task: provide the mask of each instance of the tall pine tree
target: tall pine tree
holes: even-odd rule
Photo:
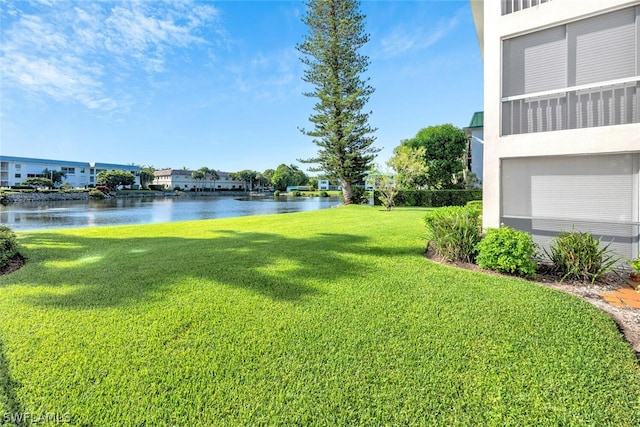
[[[375,129],[368,124],[369,113],[362,111],[374,90],[361,75],[368,69],[369,58],[357,52],[370,38],[364,31],[364,16],[359,11],[359,2],[352,0],[309,0],[303,21],[308,27],[308,33],[296,48],[305,56],[300,59],[306,67],[302,80],[314,85],[316,89],[303,95],[318,99],[308,120],[314,125],[313,131],[302,129],[303,133],[314,138],[313,142],[319,147],[318,156],[300,161],[319,165],[309,170],[325,172],[329,177],[341,181],[344,204],[358,203],[354,196],[354,185],[362,183],[379,149],[373,146]]]

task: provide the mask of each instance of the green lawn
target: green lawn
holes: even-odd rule
[[[66,416],[76,425],[356,425],[593,425],[634,426],[640,425],[640,369],[633,352],[607,316],[577,298],[520,280],[496,277],[438,265],[421,256],[425,245],[421,209],[385,210],[358,206],[303,213],[149,225],[62,230],[18,234],[30,261],[22,270],[0,278],[0,415],[27,413]]]

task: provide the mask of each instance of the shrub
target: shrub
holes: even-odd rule
[[[280,196],[280,192],[279,190],[275,190],[274,193],[274,197],[278,197]]]
[[[476,246],[481,239],[481,222],[477,213],[470,209],[463,207],[455,206],[457,207],[447,207],[436,209],[427,213],[424,220],[426,225],[428,242],[427,247],[432,249],[436,254],[451,262],[459,261],[466,262],[473,262],[476,252]]]
[[[181,191],[181,187],[179,186],[175,186],[174,189],[174,191]]]
[[[573,231],[569,232],[561,232],[552,242],[549,251],[544,250],[551,262],[553,271],[562,276],[561,280],[567,279],[576,280],[588,280],[593,283],[607,273],[613,270],[614,266],[622,259],[609,249],[610,244],[600,247],[601,238],[596,239],[589,233]]]
[[[353,185],[352,189],[353,193],[353,204],[369,204],[369,198],[367,192],[365,188],[361,186]],[[344,203],[344,197],[342,192],[340,192],[340,198]]]
[[[4,269],[8,264],[15,256],[19,254],[19,247],[17,242],[17,238],[15,234],[11,228],[4,226],[0,226],[0,269]]]
[[[102,185],[97,185],[95,188],[103,193],[109,193],[110,190],[108,186]]]
[[[103,199],[105,198],[105,194],[101,191],[97,189],[92,189],[91,191],[90,189],[89,196],[90,198],[99,199]]]
[[[639,273],[640,273],[640,253],[639,253],[637,258],[629,260],[629,265],[634,272]],[[1,199],[0,201],[1,203]]]
[[[456,206],[463,206],[470,201],[482,199],[482,189],[471,189],[469,190],[399,190],[394,199],[395,206],[410,206],[433,207]],[[374,191],[374,204],[378,205],[382,204],[379,191]]]
[[[484,238],[480,241],[476,247],[477,251],[476,262],[482,268],[494,270],[526,277],[535,277],[537,266],[533,259],[536,254],[536,247],[531,235],[525,232],[506,227],[488,229]]]
[[[470,209],[474,210],[479,214],[477,215],[482,216],[483,208],[483,204],[482,200],[473,200],[468,202],[467,201],[466,206]]]
[[[149,184],[148,186],[149,190],[154,191],[164,191],[165,188],[164,185],[154,184]]]
[[[294,190],[292,193],[292,195],[296,197],[300,197],[301,196],[301,192],[298,190]]]
[[[329,194],[325,191],[321,191],[319,195],[319,197],[329,197]]]

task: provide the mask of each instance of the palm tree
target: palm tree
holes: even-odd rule
[[[210,177],[213,182],[213,191],[215,191],[215,182],[220,178],[218,172],[214,169],[209,169],[209,173]]]
[[[208,168],[205,166],[204,166],[197,170],[202,173],[204,181],[203,192],[206,185],[207,179],[207,175],[209,175],[209,168]]]
[[[197,171],[193,171],[191,175],[194,180],[202,181],[206,176],[204,172],[201,170],[195,170]]]

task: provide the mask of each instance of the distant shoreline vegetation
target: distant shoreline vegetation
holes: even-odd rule
[[[45,190],[23,189],[17,190],[13,189],[0,191],[0,204],[32,202],[69,200],[87,200],[91,199],[91,192],[99,191],[94,189],[64,190]],[[140,190],[119,190],[109,193],[108,197],[160,197],[223,196],[229,196],[248,195],[249,191],[221,191],[202,193],[204,192],[188,192],[166,191]]]
[[[67,190],[50,189],[38,190],[32,188],[26,189],[16,189],[0,190],[0,204],[42,202],[50,201],[79,200],[90,200],[92,192],[99,191],[94,188]],[[163,191],[153,190],[146,190],[124,189],[107,193],[109,197],[123,198],[128,197],[201,197],[205,196],[209,197],[230,196],[235,197],[239,196],[264,197],[274,197],[274,191],[268,191],[218,190],[209,192],[191,191],[177,191],[167,190]],[[282,192],[277,194],[281,196],[320,197],[339,197],[339,191],[295,191],[288,193]]]

